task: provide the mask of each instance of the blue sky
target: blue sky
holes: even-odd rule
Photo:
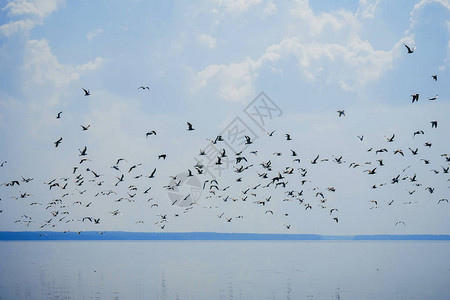
[[[340,234],[411,233],[450,233],[447,202],[438,200],[448,198],[448,175],[442,172],[449,164],[442,155],[449,151],[448,103],[450,2],[442,0],[403,1],[314,1],[214,0],[191,3],[166,1],[98,1],[18,0],[4,3],[0,15],[0,161],[8,161],[0,170],[0,183],[7,183],[22,177],[35,179],[19,186],[0,186],[0,230],[73,230],[196,231]],[[208,140],[237,124],[248,129],[255,141],[243,151],[249,168],[242,173],[243,182],[236,182],[234,159],[239,146],[218,142],[216,151],[225,149],[233,163],[218,175],[214,161],[199,156],[199,149],[212,146]],[[200,159],[213,173],[195,174],[200,183],[216,177],[223,192],[209,193],[209,182],[190,208],[172,204],[164,185],[172,185],[170,177],[191,170]],[[280,110],[260,128],[246,113],[262,102],[252,102],[263,91]],[[259,183],[265,184],[288,167],[294,168],[294,173],[285,175],[286,189],[254,187]],[[269,160],[274,164],[268,180],[257,177],[264,171],[260,164]],[[88,148],[87,162],[80,164],[79,149]],[[44,183],[53,179],[67,189],[51,188]],[[81,220],[87,216],[101,219],[100,225]],[[180,187],[180,197],[193,193],[188,186]],[[120,157],[126,158],[118,171],[111,168]],[[290,149],[297,151],[301,163],[293,162]],[[317,154],[329,160],[310,164]],[[419,103],[411,103],[411,94],[420,93]],[[302,196],[291,197],[284,192],[291,191],[303,192]],[[413,54],[407,53],[404,43],[416,48]],[[398,174],[405,179],[396,184],[390,182]],[[196,130],[187,132],[186,122],[191,122]],[[124,183],[114,186],[121,174],[125,175]],[[116,194],[93,196],[111,189]],[[79,174],[84,178],[83,186],[76,185]],[[388,148],[388,153],[375,154],[374,150]],[[376,167],[377,173],[369,176],[365,171]],[[155,167],[157,171],[155,178],[146,178]],[[91,95],[85,98],[82,88],[90,89]],[[56,149],[53,143],[61,137],[63,142]],[[418,147],[419,155],[413,155],[409,149]],[[86,168],[102,175],[96,179]],[[338,117],[337,110],[345,110],[345,117]],[[438,128],[430,128],[433,120],[438,120]],[[162,153],[168,154],[166,160],[156,159]],[[423,130],[425,134],[412,137],[417,130]],[[332,161],[342,155],[342,165]],[[316,192],[322,192],[326,200],[322,202]],[[302,178],[300,168],[307,169],[307,175]],[[272,199],[263,206],[261,202],[271,195]],[[291,134],[293,141],[286,141],[285,133]],[[351,162],[361,164],[356,168],[349,168]],[[392,153],[400,148],[405,156]],[[153,129],[158,135],[145,137]],[[61,201],[46,208],[55,198]],[[83,132],[80,125],[91,125]],[[141,164],[130,173],[129,167]],[[394,142],[386,142],[393,133]],[[427,100],[437,94],[435,102]],[[417,182],[410,181],[416,173]],[[436,83],[430,76],[437,74]],[[149,85],[149,90],[137,89]],[[384,166],[376,160],[382,157]],[[250,187],[249,195],[242,193]],[[62,110],[61,119],[55,117]],[[167,215],[167,222],[159,215]]]

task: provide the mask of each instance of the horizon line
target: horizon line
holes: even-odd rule
[[[164,240],[193,241],[197,240],[212,241],[217,240],[234,241],[255,241],[259,240],[274,241],[302,241],[331,241],[335,240],[339,241],[395,241],[450,241],[450,234],[367,234],[345,235],[335,235],[284,233],[235,233],[213,232],[147,232],[125,231],[27,231],[0,231],[0,241],[51,240],[150,240]]]

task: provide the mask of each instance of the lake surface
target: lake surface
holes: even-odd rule
[[[0,242],[0,299],[310,299],[450,299],[450,242],[357,241],[151,241],[16,241],[12,242]]]

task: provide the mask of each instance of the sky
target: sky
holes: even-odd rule
[[[304,233],[335,235],[362,234],[450,234],[449,174],[449,124],[450,2],[445,0],[397,1],[376,0],[336,1],[207,0],[190,3],[179,1],[112,1],[15,0],[1,3],[0,18],[0,217],[0,230],[125,231]],[[412,103],[412,94],[419,94],[419,101]],[[430,121],[437,121],[437,128],[432,128]],[[187,121],[193,125],[194,130],[188,130]],[[405,44],[415,51],[409,54]],[[236,157],[245,157],[237,164]]]

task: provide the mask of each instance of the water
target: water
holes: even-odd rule
[[[275,241],[136,241],[28,241],[24,242],[0,242],[0,299],[310,299],[450,299],[450,242],[383,242],[291,241],[287,242]]]

